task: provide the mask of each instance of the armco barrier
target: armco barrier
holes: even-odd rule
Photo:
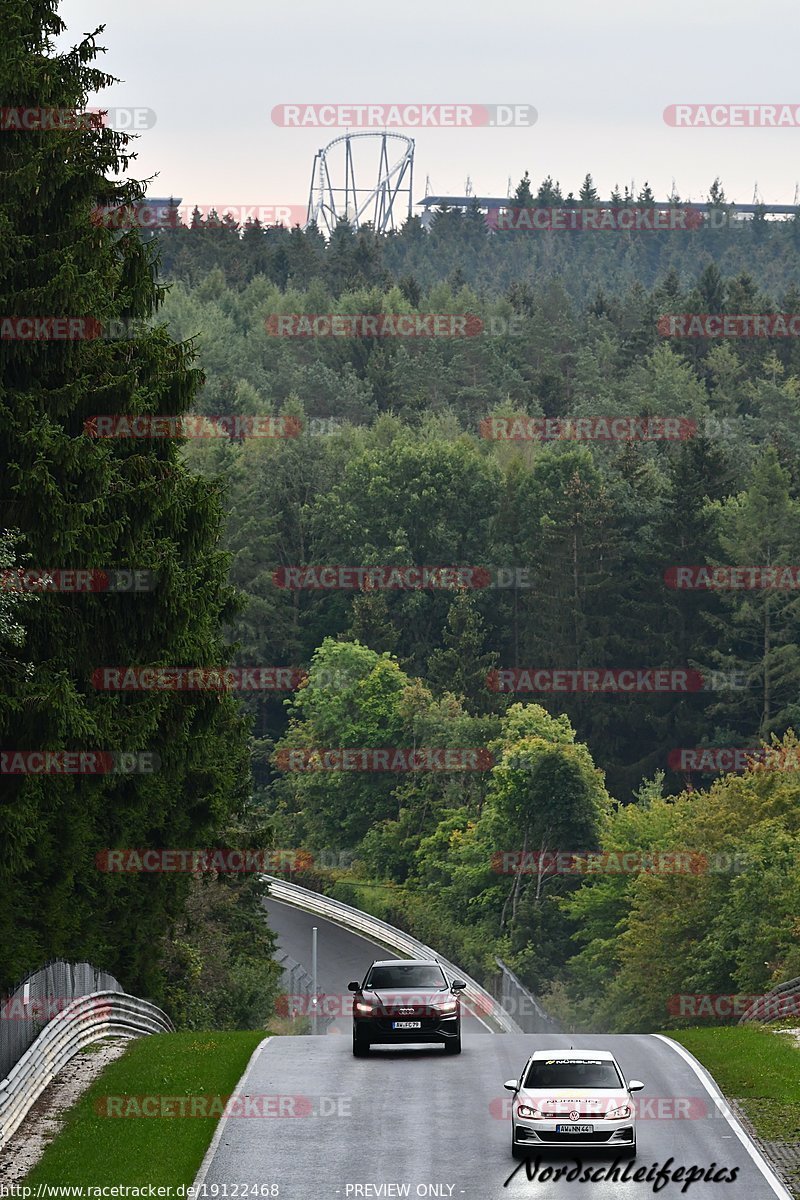
[[[271,896],[275,899],[290,904],[338,924],[352,932],[360,933],[385,946],[392,952],[412,958],[436,958],[452,977],[463,979],[468,984],[463,996],[470,1002],[469,1006],[494,1032],[523,1033],[522,1029],[491,995],[487,990],[428,946],[385,922],[344,903],[266,874],[263,879],[268,882]]]
[[[788,1016],[797,1016],[800,1011],[800,978],[795,978],[777,986],[770,991],[759,997],[749,1006],[740,1018],[738,1024],[743,1024],[754,1021],[767,1023]]]
[[[124,990],[115,977],[87,962],[70,962],[59,958],[48,962],[28,974],[3,998],[0,1007],[0,1080],[9,1075],[13,1067],[40,1035],[44,1026],[64,1007],[81,997],[98,992],[114,991],[119,993]]]
[[[320,1003],[326,998],[319,991],[315,994],[313,990],[313,980],[303,965],[283,951],[279,951],[274,955],[274,959],[282,968],[282,985],[286,995],[293,998],[306,997],[307,1002],[304,1006],[304,1015],[311,1015],[311,1034],[324,1034],[335,1017],[324,1012]],[[286,1015],[294,1016],[293,1012]]]
[[[520,1018],[519,1023],[525,1033],[563,1033],[561,1025],[546,1013],[535,996],[529,991],[514,973],[500,958],[495,958],[497,965],[501,972],[501,988],[500,1003],[504,1010],[515,1012]]]
[[[118,991],[102,991],[81,997],[66,1007],[46,1025],[39,1036],[0,1083],[0,1148],[4,1145],[19,1126],[30,1109],[51,1081],[72,1057],[98,1039],[113,1037],[135,1038],[143,1035],[173,1031],[174,1027],[165,1013],[151,1003]]]

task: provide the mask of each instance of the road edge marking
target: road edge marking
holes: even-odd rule
[[[217,1149],[229,1117],[227,1111],[219,1120],[213,1134],[212,1139],[206,1151],[192,1185],[195,1189],[203,1183]],[[239,1096],[255,1063],[261,1052],[273,1038],[270,1034],[258,1044],[252,1054],[232,1094],[226,1107],[230,1106],[230,1101]]]
[[[726,1120],[739,1140],[767,1181],[775,1194],[782,1200],[795,1200],[791,1194],[731,1111],[728,1103],[717,1087],[713,1077],[707,1069],[682,1045],[668,1036],[659,1034],[650,1034],[679,1054],[695,1073],[708,1093],[720,1107]]]

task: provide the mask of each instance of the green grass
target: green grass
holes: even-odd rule
[[[24,1182],[92,1186],[123,1184],[138,1186],[149,1184],[175,1186],[192,1183],[216,1127],[217,1117],[110,1117],[97,1114],[96,1105],[103,1106],[105,1096],[148,1096],[231,1095],[253,1052],[266,1033],[259,1031],[240,1032],[186,1032],[143,1037],[132,1042],[120,1058],[109,1064],[67,1115],[63,1129]]]
[[[716,1028],[669,1031],[668,1036],[679,1042],[697,1058],[712,1074],[726,1097],[739,1101],[759,1136],[766,1140],[800,1142],[800,1050],[791,1037],[772,1032],[763,1027],[747,1025]]]

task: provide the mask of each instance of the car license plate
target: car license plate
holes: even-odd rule
[[[394,1029],[421,1029],[421,1021],[396,1021],[392,1023]]]
[[[589,1134],[593,1133],[593,1125],[589,1124],[557,1124],[555,1133],[580,1134]]]

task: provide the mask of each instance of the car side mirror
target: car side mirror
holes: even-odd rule
[[[452,991],[460,991],[466,989],[467,984],[463,981],[457,979],[452,981],[451,988]]]
[[[351,992],[357,992],[361,991],[361,985],[358,981],[353,981],[348,983],[348,990]]]
[[[628,1085],[629,1092],[633,1092],[643,1090],[645,1086],[643,1082],[636,1080],[631,1080]]]
[[[518,1091],[518,1080],[514,1079],[505,1082],[503,1086],[507,1090],[514,1092]]]

